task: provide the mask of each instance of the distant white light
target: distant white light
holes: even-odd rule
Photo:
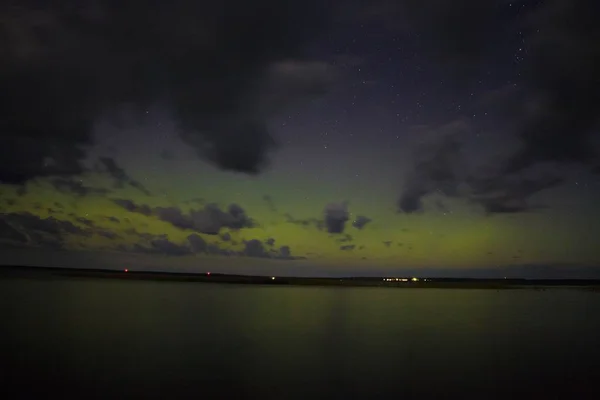
[[[271,277],[272,280],[275,280],[275,277]]]

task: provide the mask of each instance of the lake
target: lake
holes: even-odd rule
[[[383,398],[422,398],[460,396],[468,398],[596,398],[600,376],[600,314],[600,294],[581,290],[557,289],[542,291],[522,290],[349,288],[345,287],[292,287],[66,278],[38,279],[0,279],[1,354],[0,360],[2,388],[5,399],[53,394],[74,398],[224,398],[228,399]]]

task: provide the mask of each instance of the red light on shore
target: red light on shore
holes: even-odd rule
[[[207,276],[210,276],[212,274],[209,272],[207,272]]]
[[[128,269],[124,269],[124,272],[128,272]]]

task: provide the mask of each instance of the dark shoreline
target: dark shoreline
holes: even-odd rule
[[[0,278],[17,278],[48,279],[64,277],[77,278],[89,278],[158,281],[236,284],[318,286],[363,287],[413,288],[478,289],[532,289],[541,290],[553,288],[576,288],[600,291],[600,280],[570,279],[497,279],[443,278],[418,278],[414,282],[411,277],[399,277],[408,281],[392,280],[388,277],[347,277],[333,278],[311,277],[280,277],[224,274],[214,273],[183,273],[136,271],[39,267],[21,266],[0,266]]]

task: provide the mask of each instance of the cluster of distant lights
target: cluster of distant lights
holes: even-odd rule
[[[417,282],[421,279],[414,277],[412,278],[383,278],[383,281],[388,282],[409,282],[409,281],[413,282]],[[427,281],[427,279],[423,279],[423,281]]]
[[[420,281],[420,279],[416,277],[411,277],[413,278],[383,278],[384,283],[385,282],[407,282],[411,281],[412,282],[416,282]],[[206,272],[206,275],[209,276],[211,275],[211,272]],[[271,280],[275,280],[277,278],[273,276],[272,275]],[[124,272],[128,272],[130,271],[126,268],[125,267]],[[427,281],[426,277],[425,279],[421,279],[426,282]]]

